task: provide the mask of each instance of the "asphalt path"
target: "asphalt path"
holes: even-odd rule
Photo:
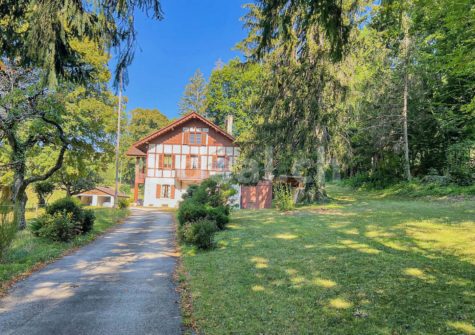
[[[16,284],[4,298],[0,300],[0,335],[19,334],[32,335],[41,334],[102,334],[168,334],[172,335],[181,333],[181,321],[178,301],[179,297],[173,280],[173,274],[176,263],[172,214],[163,212],[140,210],[132,210],[132,214],[125,222],[92,243],[36,272],[26,279]]]

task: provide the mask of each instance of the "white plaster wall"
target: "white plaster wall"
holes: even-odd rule
[[[174,178],[146,178],[145,184],[144,195],[144,206],[146,207],[150,206],[155,207],[160,207],[164,206],[173,207],[177,207],[180,200],[182,200],[182,195],[187,189],[181,190],[179,187],[179,183],[175,183]],[[160,198],[156,198],[156,188],[158,184],[163,185],[175,185],[175,199]]]

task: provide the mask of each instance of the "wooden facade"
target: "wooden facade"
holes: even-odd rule
[[[239,153],[239,149],[234,143],[234,139],[231,135],[196,113],[191,113],[178,120],[166,127],[150,135],[135,143],[127,153],[127,155],[136,157],[134,200],[137,204],[139,198],[139,185],[145,184],[143,204],[147,206],[176,206],[189,185],[200,182],[210,176],[217,174],[229,174]]]

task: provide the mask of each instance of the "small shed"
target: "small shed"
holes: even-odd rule
[[[115,190],[111,187],[97,186],[97,187],[81,193],[75,196],[85,205],[90,206],[109,207],[113,207],[114,203]],[[127,194],[119,191],[118,194],[119,199],[121,198],[125,199],[129,198]]]
[[[241,208],[246,209],[254,209],[271,208],[272,202],[272,181],[265,180],[260,182],[256,185],[247,186],[241,185]]]

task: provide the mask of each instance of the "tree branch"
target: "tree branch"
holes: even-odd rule
[[[54,121],[48,119],[44,116],[40,117],[43,121],[52,125],[57,129],[62,145],[59,155],[54,166],[42,175],[32,176],[26,179],[23,184],[28,185],[34,182],[46,180],[50,177],[58,170],[62,167],[65,152],[68,146],[69,142],[64,135],[64,131],[60,125]]]

